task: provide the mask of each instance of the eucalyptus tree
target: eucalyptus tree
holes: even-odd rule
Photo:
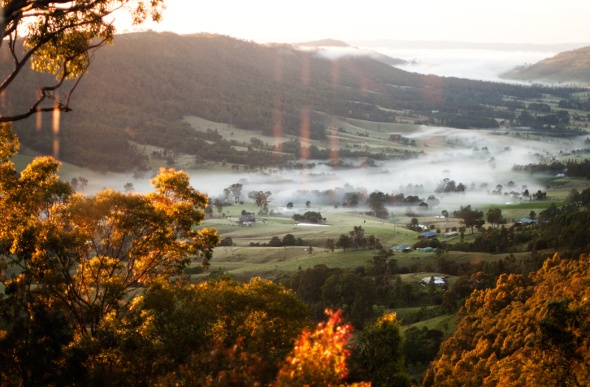
[[[149,20],[160,21],[164,5],[164,0],[0,0],[0,49],[8,51],[10,66],[1,70],[0,94],[23,93],[15,81],[24,74],[24,70],[28,64],[33,70],[54,75],[54,80],[45,79],[38,87],[37,91],[20,111],[0,112],[0,122],[11,122],[24,119],[39,112],[70,111],[70,98],[83,74],[88,70],[95,51],[106,44],[111,43],[116,31],[113,23],[116,13],[126,12],[130,14],[133,23],[137,25]]]

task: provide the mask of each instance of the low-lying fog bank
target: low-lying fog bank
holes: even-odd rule
[[[517,195],[527,190],[532,194],[545,188],[537,184],[532,176],[514,173],[511,168],[516,164],[536,163],[543,159],[584,147],[583,139],[566,140],[556,139],[541,141],[519,137],[501,130],[464,130],[435,127],[419,127],[415,132],[403,134],[416,140],[424,150],[424,156],[409,160],[394,160],[377,163],[375,167],[347,169],[332,168],[318,161],[315,168],[306,170],[282,169],[266,169],[261,172],[240,173],[232,172],[218,173],[202,170],[188,170],[193,186],[213,198],[222,196],[224,188],[239,182],[243,185],[241,200],[250,201],[247,196],[250,191],[272,191],[272,206],[284,206],[289,202],[302,209],[307,200],[315,211],[322,206],[342,207],[348,193],[358,193],[367,196],[372,192],[377,191],[392,195],[417,196],[424,201],[433,194],[440,202],[431,210],[438,208],[452,211],[460,206],[470,204],[474,206],[491,203],[519,202]],[[128,175],[116,174],[102,175],[88,176],[89,184],[82,192],[91,193],[107,187],[123,191],[126,183],[131,183],[134,191],[141,192],[150,192],[149,176],[134,178]],[[444,192],[444,185],[453,182],[456,187],[461,183],[464,187],[464,193]],[[389,208],[391,213],[405,212],[407,205]]]

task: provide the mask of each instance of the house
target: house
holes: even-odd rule
[[[433,238],[437,236],[437,233],[434,231],[427,231],[425,232],[424,232],[417,237],[420,239],[422,239],[427,238],[425,239]]]
[[[536,220],[532,220],[527,218],[521,218],[519,221],[519,223],[526,225],[537,224],[537,222]]]
[[[426,247],[422,248],[417,249],[421,252],[426,252],[426,253],[430,252],[434,252],[436,250],[432,247]]]
[[[433,276],[429,277],[425,277],[420,280],[421,285],[426,286],[430,284],[431,278],[434,278],[434,285],[437,286],[442,286],[446,284],[446,277],[442,276]]]
[[[238,224],[242,226],[248,226],[252,225],[252,223],[256,222],[256,220],[255,216],[251,215],[243,215],[242,217],[241,215],[238,221]]]
[[[457,236],[459,233],[456,231],[449,231],[451,232],[447,232],[442,235],[446,238]]]
[[[392,250],[395,252],[408,252],[412,251],[412,247],[403,245],[398,245],[400,246],[396,246],[392,247]]]

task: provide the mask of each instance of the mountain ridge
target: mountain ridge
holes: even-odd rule
[[[550,58],[545,59],[532,65],[518,67],[502,75],[503,79],[519,80],[537,82],[568,84],[573,84],[586,87],[590,84],[590,46],[562,52]]]
[[[225,123],[257,133],[273,136],[278,129],[285,135],[302,136],[302,130],[309,139],[324,139],[328,128],[319,114],[379,122],[395,122],[404,116],[405,122],[424,123],[463,128],[489,128],[498,126],[498,113],[490,106],[503,105],[505,97],[517,98],[538,96],[548,91],[538,88],[424,75],[404,71],[367,55],[346,55],[330,58],[286,44],[263,45],[222,35],[206,34],[179,35],[172,33],[143,32],[116,36],[115,44],[101,49],[77,89],[72,101],[73,112],[62,115],[60,134],[60,157],[74,164],[108,170],[129,170],[144,162],[146,155],[139,147],[147,145],[189,154],[203,153],[207,144],[195,137],[194,131],[183,119],[187,116],[197,116],[211,121]],[[33,119],[14,124],[23,144],[41,153],[52,154],[53,133],[48,119],[38,130]],[[25,94],[14,92],[6,95],[6,106],[25,107],[29,103]],[[34,80],[46,76],[28,71],[22,82],[22,90],[35,90]],[[567,91],[554,90],[550,93],[567,95]],[[245,152],[240,159],[248,158]]]

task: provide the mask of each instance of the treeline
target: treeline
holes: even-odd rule
[[[515,171],[523,171],[533,173],[545,173],[558,174],[567,172],[567,176],[590,179],[590,159],[585,159],[581,160],[553,161],[550,163],[544,163],[521,165],[514,165],[512,169]]]

